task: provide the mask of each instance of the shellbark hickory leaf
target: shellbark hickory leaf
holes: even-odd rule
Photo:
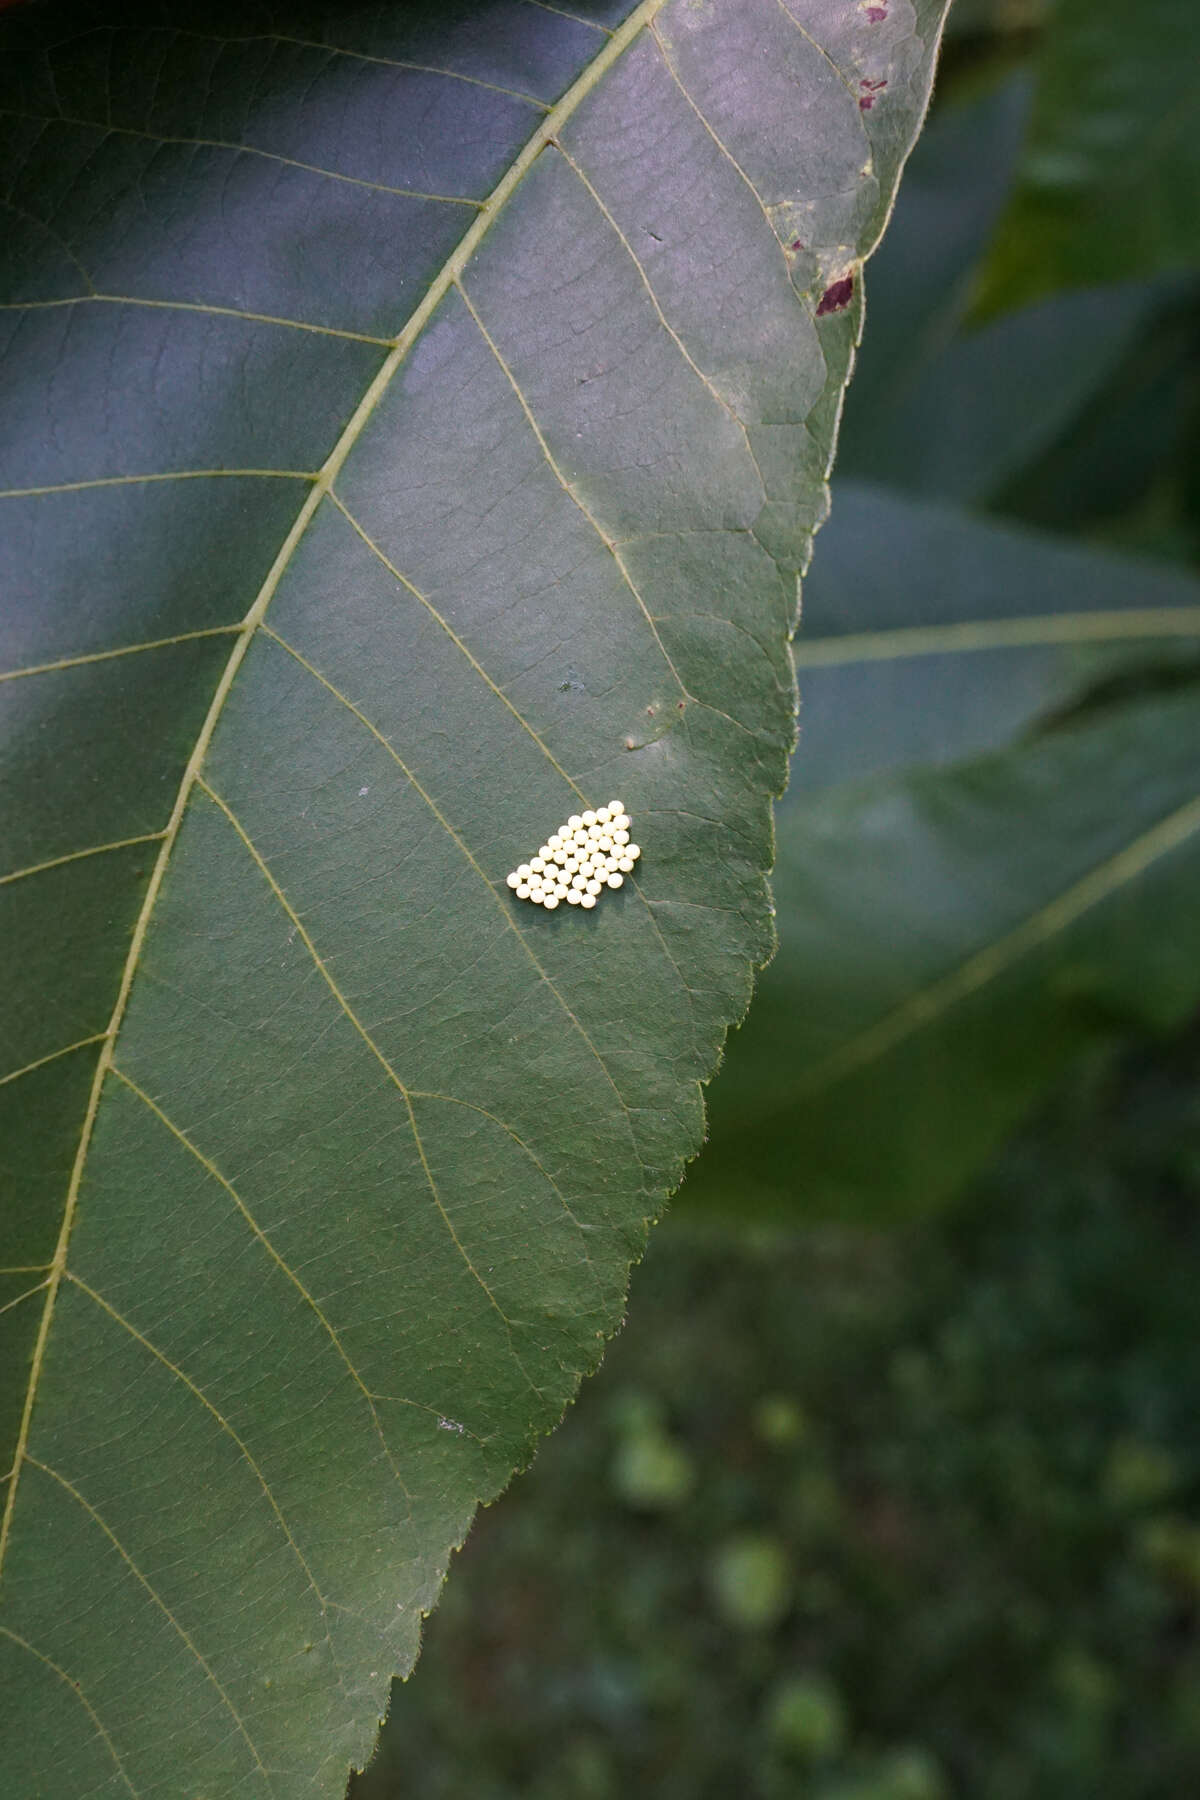
[[[336,1796],[368,1752],[392,1671],[409,1669],[452,1548],[557,1418],[619,1319],[630,1260],[703,1133],[701,1088],[770,948],[771,797],[783,784],[795,724],[789,638],[861,312],[860,262],[877,241],[928,96],[943,1],[582,0],[563,10],[519,0],[375,6],[32,3],[0,18],[3,161],[2,709],[5,1004],[0,1022],[3,1334],[0,1652],[5,1796]],[[619,794],[645,857],[595,909],[518,905],[505,878],[547,826]],[[853,299],[818,319],[823,294],[853,277]]]

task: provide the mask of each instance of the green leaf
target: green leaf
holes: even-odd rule
[[[1004,488],[1054,445],[1097,394],[1102,394],[1123,361],[1179,297],[1179,283],[1174,277],[1054,296],[956,334],[923,368],[920,379],[900,389],[875,417],[855,407],[844,466],[854,476],[892,485],[925,498],[980,505],[996,500]]]
[[[839,476],[855,472],[864,458],[869,465],[882,422],[917,389],[930,362],[934,364],[961,323],[970,302],[976,267],[1007,198],[1028,110],[1028,83],[1012,76],[966,103],[940,103],[911,155],[888,231],[869,272],[871,327],[858,356],[838,444]]]
[[[1179,476],[1196,462],[1190,441],[1200,417],[1200,291],[1192,283],[1177,306],[1165,306],[1133,340],[1125,356],[1089,398],[1088,403],[1042,457],[1025,467],[996,499],[997,509],[1010,517],[1060,530],[1092,529],[1119,547],[1137,549],[1136,535],[1148,527],[1157,537],[1155,554],[1167,553],[1195,565],[1197,560]]]
[[[0,1786],[13,1795],[336,1795],[367,1750],[391,1671],[409,1669],[452,1546],[557,1417],[620,1317],[628,1263],[702,1133],[701,1087],[773,941],[766,872],[794,721],[788,636],[861,314],[860,260],[876,243],[927,98],[944,0],[850,9],[836,0],[584,0],[565,10],[513,0],[353,8],[171,5],[29,4],[0,20],[6,211],[1,324],[5,361],[3,699],[5,1009],[0,1036],[6,1348],[0,1681],[13,1717]],[[585,915],[518,903],[504,878],[572,810],[617,796],[630,807],[644,852],[637,879]]]
[[[949,1196],[1081,1047],[1103,1038],[1117,1021],[1157,1030],[1178,1023],[1200,998],[1200,680],[1200,583],[1172,571],[1060,545],[848,484],[841,487],[805,597],[805,635],[798,646],[803,738],[792,792],[780,815],[776,881],[781,946],[711,1096],[711,1142],[679,1205],[876,1219],[921,1210]]]
[[[1056,538],[1000,526],[863,483],[837,481],[835,509],[821,536],[819,556],[804,584],[803,630],[795,649],[801,684],[801,742],[781,820],[809,794],[881,775],[924,767],[942,768],[982,752],[1002,749],[1037,723],[1074,705],[1084,691],[1135,669],[1191,664],[1200,630],[1200,586],[1194,578],[1158,564],[1102,554]]]
[[[1191,82],[1195,13],[1186,0],[1059,0],[1050,11],[1036,58],[1036,87],[1031,126],[1016,192],[989,261],[980,303],[989,308],[1012,306],[1062,288],[1129,279],[1161,271],[1197,267],[1200,242],[1200,148],[1194,127]]]
[[[1120,285],[1052,295],[999,318],[968,318],[981,278],[979,262],[1010,190],[1028,107],[1028,85],[1023,75],[1009,75],[966,102],[943,103],[914,151],[889,231],[870,273],[871,327],[858,362],[839,439],[839,475],[875,480],[933,499],[956,499],[1052,526],[1130,506],[1169,461],[1195,408],[1195,282],[1177,278],[1144,280],[1136,263],[1121,271],[1132,278]]]

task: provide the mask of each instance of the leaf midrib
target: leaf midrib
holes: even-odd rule
[[[792,650],[797,668],[829,667],[947,653],[1172,637],[1200,637],[1200,608],[1200,604],[1139,609],[1117,609],[956,622],[925,627],[917,626],[825,637],[795,643]]]
[[[605,41],[601,49],[538,127],[477,214],[406,323],[318,474],[242,623],[186,767],[133,934],[110,1021],[103,1038],[69,1182],[32,1361],[0,1531],[0,1575],[11,1535],[21,1471],[28,1457],[29,1432],[82,1179],[101,1096],[160,888],[191,796],[226,701],[249,648],[303,536],[388,387],[442,299],[458,279],[484,236],[538,157],[620,55],[666,4],[666,0],[644,0]]]
[[[1170,812],[1009,929],[941,975],[916,990],[803,1073],[769,1104],[743,1111],[738,1124],[742,1127],[772,1116],[783,1099],[790,1104],[807,1103],[896,1049],[905,1039],[999,977],[1028,954],[1098,906],[1200,832],[1200,794]]]

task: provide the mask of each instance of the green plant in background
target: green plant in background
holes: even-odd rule
[[[410,1668],[451,1549],[555,1422],[621,1316],[629,1264],[703,1134],[702,1088],[773,944],[771,810],[795,735],[790,635],[861,319],[861,264],[877,244],[926,105],[947,0],[712,0],[460,0],[343,6],[31,0],[0,18],[4,359],[3,853],[0,916],[7,979],[0,1042],[4,1209],[0,1677],[8,1718],[0,1785],[10,1795],[334,1796],[369,1751],[391,1672]],[[621,795],[645,852],[635,878],[588,915],[515,905],[504,876],[560,819]],[[658,1502],[683,1497],[686,1469],[646,1433],[625,1479]]]
[[[974,1182],[969,1204],[901,1231],[700,1229],[676,1213],[657,1233],[633,1286],[628,1324],[566,1423],[502,1503],[482,1514],[431,1621],[417,1672],[395,1689],[376,1764],[353,1785],[353,1800],[482,1796],[489,1800],[614,1800],[633,1791],[676,1800],[849,1800],[1175,1800],[1200,1781],[1200,1637],[1196,1626],[1199,1368],[1194,1298],[1200,1257],[1200,1041],[1194,1032],[1171,1051],[1088,1061],[1050,1111]],[[625,1456],[651,1421],[692,1475],[670,1507],[624,1480]]]
[[[1024,158],[982,285],[982,299],[991,306],[1012,306],[1043,293],[1166,270],[1196,267],[1200,228],[1200,164],[1183,73],[1167,46],[1187,46],[1191,14],[1183,0],[1145,0],[1134,10],[1118,0],[1056,0],[1033,60],[1037,94]]]

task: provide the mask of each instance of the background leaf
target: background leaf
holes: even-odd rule
[[[872,261],[870,287],[872,327],[856,358],[853,392],[839,436],[839,471],[851,470],[870,457],[883,425],[922,382],[925,373],[958,331],[971,306],[977,267],[1008,197],[1027,121],[1029,83],[1019,74],[965,101],[956,98],[936,111],[914,148],[886,237]]]
[[[781,918],[780,949],[711,1098],[712,1145],[683,1190],[682,1206],[805,1211],[864,1217],[918,1210],[952,1194],[1080,1047],[1134,1021],[1156,1030],[1181,1022],[1200,996],[1195,893],[1200,874],[1200,714],[1193,681],[1200,654],[1200,582],[1165,568],[1131,563],[844,483],[805,594],[805,635],[799,646],[803,748],[780,820],[775,892]]]
[[[842,472],[891,484],[929,498],[985,505],[1053,444],[1095,395],[1112,381],[1116,369],[1180,295],[1179,283],[1163,278],[1157,282],[1132,282],[1079,294],[1056,295],[955,336],[924,368],[920,381],[897,392],[891,409],[861,423],[848,437]]]
[[[861,314],[860,260],[877,239],[928,93],[942,0],[861,10],[822,0],[550,8],[497,0],[455,6],[183,8],[32,4],[3,20],[8,408],[0,471],[13,606],[5,612],[5,942],[14,950],[3,1043],[9,1304],[0,1662],[11,1711],[4,1782],[13,1794],[163,1793],[332,1795],[367,1750],[389,1672],[410,1665],[451,1546],[557,1416],[619,1317],[628,1262],[701,1132],[700,1087],[769,947],[770,797],[783,783],[793,727],[787,637]],[[635,815],[645,874],[586,918],[516,910],[503,877],[571,808],[619,794]]]
[[[1057,0],[1035,60],[1036,87],[1030,134],[1013,198],[990,259],[983,287],[987,307],[1010,306],[1052,291],[1125,278],[1126,274],[1196,267],[1200,230],[1200,156],[1192,128],[1187,53],[1194,19],[1184,0],[1145,0],[1135,8],[1116,0]]]

